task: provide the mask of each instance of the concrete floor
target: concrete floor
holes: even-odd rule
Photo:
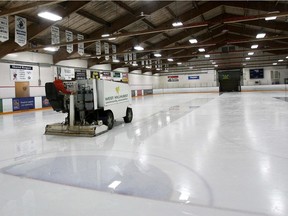
[[[95,215],[108,216],[148,216],[160,215],[171,216],[235,216],[288,215],[288,102],[282,99],[288,96],[286,92],[260,92],[258,93],[226,93],[221,95],[212,93],[159,95],[140,97],[133,99],[134,118],[131,124],[126,124],[120,119],[109,132],[93,138],[43,135],[46,124],[64,121],[65,115],[48,110],[0,116],[0,216],[78,216],[82,215],[89,216]]]

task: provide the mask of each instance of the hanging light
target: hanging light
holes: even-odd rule
[[[38,16],[52,21],[57,21],[62,20],[62,17],[58,15],[54,14],[50,12],[44,11],[46,12],[42,12],[38,13]]]
[[[188,41],[192,44],[198,43],[197,39],[191,39]]]
[[[160,57],[163,56],[159,53],[155,53],[154,56],[156,57]]]
[[[176,21],[172,23],[172,26],[175,27],[183,26],[183,23],[180,21]]]
[[[260,39],[258,38],[264,38],[266,35],[266,33],[260,33],[256,35],[256,38]]]
[[[109,37],[111,35],[107,33],[101,35],[102,38],[107,37]]]
[[[140,51],[144,50],[144,48],[142,46],[138,45],[134,46],[134,49]]]

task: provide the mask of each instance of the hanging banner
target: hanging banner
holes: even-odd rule
[[[112,52],[113,54],[117,52],[117,50],[116,45],[112,44]],[[117,59],[117,55],[112,55],[112,59],[113,61]]]
[[[66,42],[72,42],[73,40],[73,33],[71,31],[65,30]],[[66,49],[68,53],[72,53],[73,51],[73,44],[68,44],[70,45],[66,45]]]
[[[60,32],[58,27],[54,26],[52,26],[51,29],[51,43],[52,45],[57,44],[61,43],[60,42]],[[59,47],[56,48],[59,49]]]
[[[81,57],[84,53],[84,43],[78,43],[78,52],[80,56],[81,54]],[[77,40],[79,41],[84,40],[84,36],[80,34],[77,34]]]
[[[10,76],[12,81],[28,81],[32,80],[33,76],[32,78],[33,67],[31,66],[14,65],[10,65]]]
[[[96,41],[95,45],[96,43],[96,55],[101,55],[101,42],[100,41]],[[99,57],[101,56],[97,57],[99,59],[102,57]]]
[[[132,64],[133,58],[132,53],[129,53],[129,57],[128,55],[129,59],[129,64]]]
[[[2,16],[4,17],[0,17],[0,41],[3,42],[9,40],[9,28],[8,24],[9,24],[8,16]]]
[[[133,53],[133,64],[136,65],[138,63],[136,61],[137,57],[136,53]]]
[[[105,60],[109,60],[109,43],[105,42],[104,43],[104,53],[108,55],[105,55]]]
[[[124,60],[125,64],[128,64],[128,54],[124,54]]]
[[[21,46],[22,46],[26,45],[27,41],[27,25],[26,19],[18,16],[15,16],[15,42]]]

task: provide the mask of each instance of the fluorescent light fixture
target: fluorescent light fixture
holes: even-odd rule
[[[109,186],[108,184],[108,188],[110,188],[114,190],[121,184],[121,181],[113,181]]]
[[[218,67],[218,65],[213,65],[216,67]]]
[[[189,69],[193,69],[192,65],[191,67],[190,65]]]
[[[244,59],[249,60],[250,60],[250,57],[247,57]]]
[[[206,53],[205,58],[209,58],[210,56],[211,55],[207,54]]]
[[[132,64],[132,66],[138,66],[137,62],[136,64],[134,64],[136,63]]]
[[[191,39],[188,41],[192,44],[194,44],[198,42],[197,39]]]
[[[38,16],[52,21],[57,21],[62,20],[62,17],[57,15],[50,12],[44,11],[46,12],[42,12],[38,13]]]
[[[288,59],[288,56],[286,56],[286,59]]]
[[[154,56],[156,57],[160,57],[163,56],[159,53],[155,53]]]
[[[279,59],[278,62],[283,62],[284,60],[283,59]]]
[[[113,59],[113,62],[118,63],[121,61],[119,59],[115,59],[114,61]]]
[[[180,21],[176,21],[172,23],[172,26],[175,27],[183,26],[183,23]]]
[[[213,65],[217,63],[216,62],[212,62]]]
[[[177,65],[182,65],[182,62],[177,62]]]
[[[205,52],[205,49],[203,48],[199,48],[198,51],[201,52]]]
[[[249,52],[248,55],[250,56],[254,55],[254,52]]]
[[[255,44],[251,46],[251,49],[257,49],[259,47],[257,46],[259,45]]]
[[[103,34],[100,36],[104,38],[105,37],[109,37],[111,35],[107,33]]]
[[[277,63],[273,63],[273,65],[277,65]]]
[[[109,41],[117,39],[114,37],[112,38],[108,38]]]
[[[138,45],[134,46],[134,49],[140,51],[144,50],[144,48],[142,46]]]
[[[181,194],[179,198],[179,200],[183,201],[187,201],[189,199],[190,195],[190,193],[186,192],[181,192]]]
[[[157,71],[160,71],[160,68],[156,68]]]
[[[171,58],[166,59],[170,62],[171,62],[175,61]],[[287,57],[288,57],[288,56],[287,55]]]
[[[264,38],[266,35],[266,33],[260,33],[256,35],[256,38],[260,39],[258,38]]]
[[[265,19],[266,21],[273,20],[274,20],[278,17],[276,16],[269,16],[271,17],[266,17]]]
[[[56,47],[45,47],[44,50],[47,51],[54,52],[58,50]]]

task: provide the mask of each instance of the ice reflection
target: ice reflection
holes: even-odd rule
[[[32,162],[11,166],[2,170],[4,173],[13,175],[61,184],[102,191],[147,198],[161,200],[169,200],[172,193],[172,188],[171,181],[167,175],[162,171],[154,166],[143,164],[139,161],[117,157],[95,156],[67,156],[65,157],[60,157],[36,160]]]

